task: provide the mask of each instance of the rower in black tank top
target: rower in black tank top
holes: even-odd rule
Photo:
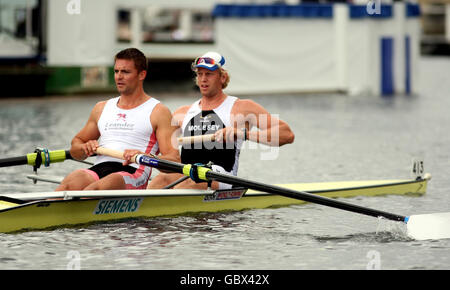
[[[210,142],[205,142],[193,144],[187,144],[182,147],[181,154],[181,161],[186,164],[199,163],[206,164],[211,161],[216,165],[223,167],[227,172],[231,172],[235,163],[236,153],[236,144],[230,143],[212,141]],[[202,111],[197,115],[192,118],[184,129],[184,137],[212,134],[225,127],[223,122],[217,114],[212,109],[207,111]]]
[[[240,151],[240,141],[228,142],[218,142],[213,141],[191,144],[183,144],[181,151],[181,159],[182,163],[189,164],[199,163],[206,164],[211,161],[213,164],[221,166],[227,172],[237,176],[238,162]],[[208,110],[202,111],[198,101],[192,105],[186,114],[182,127],[184,137],[212,134],[221,129],[227,127],[232,126],[231,121],[231,111],[237,97],[228,96],[221,105],[213,110]]]

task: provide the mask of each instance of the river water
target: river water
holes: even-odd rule
[[[322,269],[450,269],[450,240],[416,241],[405,237],[403,225],[313,204],[229,213],[202,214],[185,217],[145,219],[93,225],[85,227],[0,235],[0,269],[65,269],[69,268],[92,269],[238,269],[273,270]],[[413,96],[398,95],[391,98],[362,95],[351,96],[338,94],[259,96],[251,96],[254,100],[290,124],[296,136],[294,144],[283,146],[278,152],[269,152],[267,147],[244,148],[241,154],[239,176],[262,182],[277,183],[409,178],[412,158],[424,158],[425,170],[433,175],[426,195],[419,197],[407,196],[360,197],[347,200],[353,203],[403,215],[450,211],[450,133],[450,83],[448,79],[450,59],[425,57],[420,60],[419,93]],[[95,103],[110,96],[72,96],[0,100],[0,157],[18,156],[33,151],[37,147],[45,147],[52,150],[69,148],[71,139],[84,124]],[[0,185],[3,193],[51,191],[56,185],[42,182],[34,184],[24,176],[33,172],[29,166],[1,168]],[[173,92],[169,94],[153,94],[173,111],[179,106],[191,103],[196,99],[196,95]],[[39,169],[41,174],[63,176],[82,165],[71,160]]]

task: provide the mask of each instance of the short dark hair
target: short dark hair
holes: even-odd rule
[[[116,53],[114,61],[118,59],[122,59],[133,60],[135,64],[136,69],[140,72],[148,69],[148,60],[146,56],[139,50],[135,48],[128,48]]]

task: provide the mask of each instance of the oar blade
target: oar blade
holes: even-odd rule
[[[407,224],[407,235],[416,240],[444,239],[450,238],[450,212],[446,212],[444,213],[435,213],[429,214],[413,215],[409,217]]]

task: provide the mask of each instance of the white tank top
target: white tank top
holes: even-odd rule
[[[100,132],[99,145],[103,147],[123,151],[126,149],[136,149],[140,151],[157,155],[159,152],[159,148],[155,133],[150,122],[150,117],[154,108],[160,102],[152,97],[144,103],[133,109],[122,109],[117,106],[120,96],[107,101],[99,119],[97,124]],[[99,155],[96,159],[95,164],[109,161],[124,162],[122,160],[107,156]],[[131,164],[129,165],[138,168],[138,164]]]

